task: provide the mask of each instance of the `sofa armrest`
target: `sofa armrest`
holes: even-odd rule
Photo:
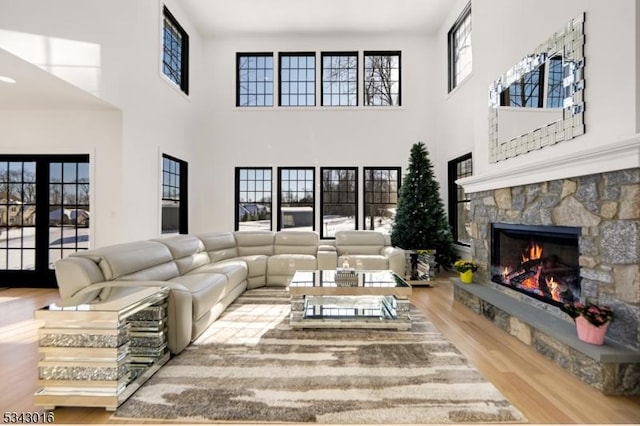
[[[388,246],[381,249],[381,254],[387,257],[389,264],[389,268],[394,272],[401,277],[404,277],[406,270],[406,265],[405,252],[403,249],[396,247]]]
[[[165,287],[169,288],[167,315],[167,345],[171,353],[175,354],[179,353],[187,347],[191,341],[192,331],[192,322],[193,302],[191,293],[187,288],[180,284],[162,281],[104,281],[87,286],[74,294],[72,297],[63,299],[59,306],[73,306],[85,303],[98,303],[102,300],[96,294],[106,294],[101,290],[115,288],[154,287]]]

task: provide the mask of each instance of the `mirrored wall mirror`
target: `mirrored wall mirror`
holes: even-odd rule
[[[583,116],[584,112],[584,23],[585,17],[584,13],[569,22],[566,26],[554,34],[546,41],[499,77],[489,88],[489,161],[493,163],[574,138],[584,133],[585,129]]]

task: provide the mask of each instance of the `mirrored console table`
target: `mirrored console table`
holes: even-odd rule
[[[39,389],[34,396],[35,405],[50,409],[60,406],[104,407],[108,410],[114,410],[130,396],[169,359],[166,337],[167,304],[168,290],[160,287],[138,288],[124,288],[113,288],[109,300],[99,303],[67,307],[52,305],[35,312],[35,319],[43,322],[39,332],[39,351],[42,355],[39,366]]]

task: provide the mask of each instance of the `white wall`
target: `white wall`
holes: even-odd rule
[[[438,164],[441,170],[447,161],[465,152],[473,151],[474,175],[492,174],[508,168],[517,169],[531,163],[540,163],[550,158],[572,157],[581,152],[601,148],[637,137],[637,79],[636,2],[632,0],[618,0],[614,6],[597,0],[567,0],[560,2],[552,0],[531,1],[521,0],[473,0],[472,8],[473,75],[453,92],[447,95],[445,85],[441,86],[437,97],[438,135],[447,142],[446,148],[438,158]],[[586,36],[586,77],[585,112],[586,134],[570,141],[493,164],[488,163],[488,87],[495,79],[574,17],[586,12],[585,32]],[[448,23],[442,27],[438,37],[438,70],[446,70],[446,34],[465,4],[461,1],[457,12],[453,12]],[[529,181],[548,180],[543,168],[535,177],[529,177]],[[612,170],[628,166],[631,162],[605,165]],[[581,170],[586,175],[590,170]]]
[[[104,191],[98,191],[93,186],[97,204],[111,204],[120,221],[101,231],[117,237],[121,241],[157,237],[160,233],[160,189],[161,181],[160,154],[166,153],[189,162],[192,168],[198,166],[198,156],[195,150],[202,138],[197,105],[200,97],[205,96],[201,87],[201,43],[197,34],[175,0],[150,0],[140,1],[58,0],[54,2],[35,0],[5,0],[0,7],[0,30],[14,35],[11,47],[6,50],[31,61],[28,43],[16,43],[14,38],[33,39],[34,34],[52,46],[92,46],[91,52],[98,51],[98,69],[81,75],[65,72],[58,75],[86,90],[93,91],[100,97],[120,109],[122,113],[121,148],[106,155],[104,167],[113,174],[93,184],[103,185]],[[162,3],[166,4],[190,36],[191,57],[190,66],[190,97],[185,96],[162,76],[160,69]],[[31,139],[31,149],[44,154],[54,151],[49,142],[44,136],[41,140]],[[65,67],[54,59],[59,57],[54,49],[44,58],[56,63],[48,71]],[[95,145],[93,132],[87,131],[85,143],[89,146]],[[94,90],[86,86],[88,75],[95,76]],[[121,201],[112,204],[106,197],[119,193]],[[33,110],[33,122],[38,122],[43,116]],[[108,126],[108,119],[102,124],[99,117],[95,127]],[[29,120],[29,112],[21,112],[20,116],[25,120]],[[64,56],[71,61],[75,57],[67,51]],[[9,38],[0,38],[0,48]],[[85,152],[76,146],[72,152]],[[3,140],[0,152],[6,152]],[[96,236],[95,241],[107,242]],[[190,182],[193,188],[199,182]],[[84,54],[78,50],[78,58]],[[84,129],[77,127],[78,134]]]
[[[195,218],[194,229],[233,229],[235,208],[234,203],[234,167],[239,166],[270,166],[274,168],[274,177],[278,166],[317,166],[316,183],[319,181],[319,166],[400,166],[405,173],[411,146],[418,141],[424,141],[430,150],[436,150],[433,107],[430,82],[434,76],[432,40],[426,37],[410,36],[377,36],[357,37],[346,35],[315,37],[295,35],[278,37],[217,38],[208,42],[204,51],[208,78],[205,89],[208,99],[206,114],[208,118],[207,138],[200,154],[210,165],[199,169],[197,178],[209,184],[195,195],[202,204]],[[402,107],[267,107],[235,108],[236,52],[274,52],[274,63],[277,63],[277,52],[315,51],[317,63],[317,104],[320,105],[320,51],[359,51],[361,68],[363,50],[401,50]],[[274,185],[274,199],[277,192]]]
[[[0,137],[3,154],[89,154],[91,165],[90,169],[91,191],[91,230],[90,243],[92,247],[120,242],[125,236],[121,224],[128,220],[123,207],[123,198],[120,190],[123,186],[121,160],[122,148],[121,144],[122,122],[120,112],[115,110],[95,111],[75,111],[71,110],[51,111],[4,111],[0,115]]]
[[[73,56],[49,55],[50,71],[95,94],[121,110],[121,124],[114,124],[112,113],[88,115],[92,128],[73,123],[72,144],[63,146],[71,153],[95,150],[97,172],[102,168],[109,177],[95,176],[93,191],[96,205],[114,213],[107,229],[96,229],[95,242],[124,241],[155,237],[160,233],[160,156],[163,152],[187,161],[190,167],[190,232],[232,228],[234,211],[234,166],[297,166],[401,166],[405,172],[411,144],[422,140],[427,144],[443,196],[446,200],[446,162],[472,150],[475,174],[484,174],[577,153],[635,137],[640,126],[639,57],[636,25],[640,13],[634,0],[617,0],[615,7],[598,0],[473,0],[473,74],[451,93],[447,93],[447,32],[468,1],[452,1],[452,11],[436,37],[367,34],[360,36],[337,34],[325,37],[284,34],[280,37],[218,37],[205,41],[200,38],[175,0],[166,0],[167,5],[190,35],[190,96],[184,96],[160,75],[161,0],[56,0],[4,0],[0,5],[0,30],[46,37],[52,46],[79,46],[99,53],[99,60],[90,62],[86,74],[76,75],[55,58],[73,62]],[[488,164],[487,97],[490,82],[583,10],[586,14],[586,134],[576,139],[495,164]],[[316,51],[318,60],[321,50],[402,50],[402,108],[235,108],[235,53],[239,51]],[[27,122],[40,123],[53,133],[62,135],[68,121],[53,123],[60,112],[15,111],[1,122],[0,131],[18,136]],[[0,152],[31,151],[45,154],[59,151],[45,133],[31,132],[21,137],[24,145],[0,140]],[[99,128],[110,134],[120,125],[120,149],[105,151],[111,142],[100,141]],[[626,86],[615,89],[614,82],[626,82]],[[542,169],[537,178],[546,177]]]

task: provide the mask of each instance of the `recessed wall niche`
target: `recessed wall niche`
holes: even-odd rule
[[[526,56],[497,79],[489,88],[489,162],[493,163],[577,137],[585,133],[584,116],[584,66],[585,62],[584,51],[585,40],[584,31],[585,14],[583,13],[573,19],[530,54]]]

